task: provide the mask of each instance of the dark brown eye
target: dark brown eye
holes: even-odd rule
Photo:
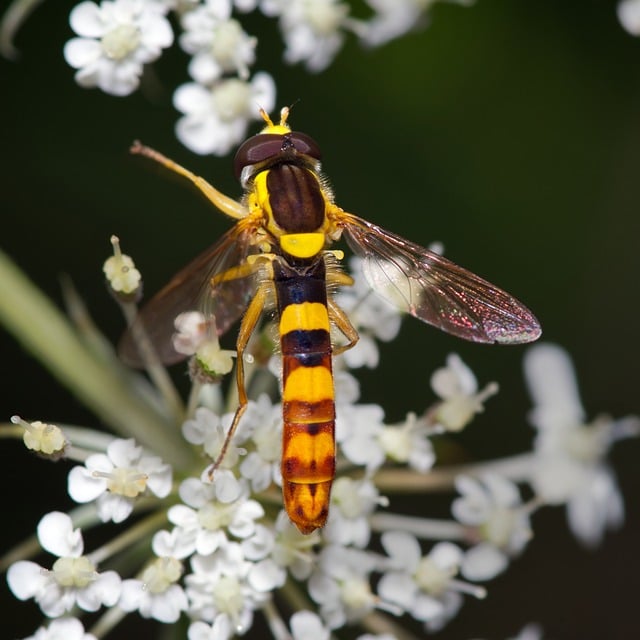
[[[268,133],[258,134],[248,139],[239,147],[234,160],[234,173],[237,179],[241,181],[243,171],[245,167],[257,165],[269,166],[278,162],[294,162],[297,155],[307,156],[316,160],[320,160],[321,154],[318,144],[309,136],[300,132],[292,132],[284,134],[272,134]]]
[[[285,136],[281,134],[258,134],[248,139],[241,145],[236,153],[234,161],[234,173],[237,179],[240,180],[242,171],[245,167],[264,162],[270,158],[275,157],[282,151]]]
[[[298,153],[309,156],[320,161],[321,157],[321,152],[317,143],[309,136],[303,133],[294,131],[288,136],[284,136],[289,138]]]

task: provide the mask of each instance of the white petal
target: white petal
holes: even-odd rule
[[[83,38],[74,38],[65,43],[63,51],[64,57],[67,63],[72,67],[78,69],[96,61],[101,57],[102,51],[100,43],[95,40]]]
[[[275,107],[276,90],[275,83],[271,75],[265,72],[257,72],[254,76],[251,82],[251,86],[253,95],[253,100],[250,106],[255,119],[260,119],[259,108],[263,108],[267,113],[272,111]]]
[[[36,563],[28,561],[18,561],[10,566],[7,572],[7,582],[11,590],[16,597],[21,600],[25,600],[33,597],[41,591],[49,580],[44,569]]]
[[[110,443],[107,449],[107,454],[109,458],[116,467],[128,467],[136,464],[140,458],[142,451],[142,447],[137,446],[134,439],[116,439]]]
[[[38,538],[42,547],[54,555],[61,557],[79,557],[83,551],[83,541],[80,529],[73,529],[73,524],[71,519],[67,514],[60,512],[51,512],[43,517],[38,524],[37,531]]]
[[[445,399],[450,398],[459,392],[458,385],[458,380],[456,374],[448,368],[439,368],[431,375],[430,383],[433,390],[440,398]]]
[[[452,543],[446,542],[442,542],[435,545],[429,554],[429,558],[441,569],[450,569],[458,567],[462,560],[464,555],[461,549]]]
[[[94,635],[85,634],[84,628],[81,622],[75,618],[63,618],[51,621],[47,628],[47,635],[42,637],[48,640],[95,640]],[[35,640],[40,640],[40,635],[31,636]]]
[[[37,601],[43,613],[49,617],[54,618],[58,617],[72,610],[76,606],[75,590],[69,589],[63,589],[54,582],[50,582],[43,591],[37,597]]]
[[[69,472],[67,485],[67,489],[70,496],[75,502],[84,503],[94,500],[108,489],[106,479],[94,477],[91,472],[82,466],[76,466]]]
[[[618,18],[623,27],[631,34],[636,36],[640,34],[640,3],[636,0],[624,0],[618,3],[617,10]]]
[[[163,16],[156,15],[145,20],[144,27],[142,33],[142,41],[145,46],[156,50],[159,55],[159,49],[168,48],[173,44],[174,35],[169,21]]]
[[[462,360],[457,354],[453,353],[448,355],[446,362],[448,368],[455,372],[458,380],[458,387],[464,394],[471,395],[477,392],[477,381],[475,376],[471,370]]]
[[[467,579],[475,581],[482,581],[491,579],[506,569],[508,562],[507,556],[492,545],[487,543],[481,543],[467,551],[461,566],[461,572]]]
[[[149,474],[147,485],[151,492],[160,498],[164,498],[170,493],[172,486],[172,467],[168,465],[163,465]]]
[[[606,528],[616,528],[622,525],[624,521],[624,505],[615,481],[611,474],[603,469],[596,471],[578,494],[568,502],[568,519],[571,530],[578,539],[586,546],[592,548],[597,546],[601,541]]]
[[[138,87],[140,82],[140,76],[142,72],[142,66],[134,61],[128,62],[124,61],[116,65],[109,65],[109,69],[105,68],[98,78],[97,86],[106,93],[116,96],[124,96],[129,95],[135,91]],[[124,73],[125,65],[127,70]]]
[[[173,98],[174,107],[179,111],[185,114],[209,111],[211,108],[211,93],[202,86],[196,83],[187,83],[178,87],[174,93]],[[185,426],[191,422],[190,420]]]
[[[88,587],[77,592],[78,606],[87,611],[96,611],[103,605],[108,607],[115,605],[120,596],[121,590],[121,577],[114,571],[108,571],[98,575],[98,576]]]
[[[280,567],[271,559],[265,559],[253,565],[248,576],[248,583],[257,591],[266,593],[275,589],[283,585],[286,578],[286,573],[284,569]]]
[[[231,471],[227,470],[218,470],[214,477],[214,485],[216,492],[216,496],[219,501],[223,503],[230,503],[238,499],[241,493],[242,487],[240,483],[235,477]]]
[[[547,422],[551,417],[572,422],[582,422],[584,418],[584,410],[579,394],[574,368],[570,358],[565,350],[554,344],[540,344],[529,348],[525,355],[523,366],[526,379],[532,399],[536,408],[534,416],[538,415],[538,420],[533,419],[537,427],[541,417],[548,416]]]
[[[111,521],[115,523],[123,522],[132,512],[134,504],[134,499],[128,498],[117,494],[105,493],[98,498],[96,505],[100,519],[104,522]]]
[[[377,589],[378,594],[385,600],[401,606],[404,610],[410,610],[414,604],[416,589],[416,584],[408,574],[403,572],[390,572],[383,575],[378,584]]]
[[[178,526],[187,528],[199,526],[198,521],[197,513],[191,508],[181,504],[170,507],[167,514],[169,521]]]
[[[504,507],[512,507],[521,503],[520,494],[517,486],[506,478],[495,474],[485,474],[482,479],[484,484],[487,488],[494,502],[498,505]]]
[[[204,118],[200,116],[191,116],[187,115],[179,119],[175,128],[176,135],[183,144],[196,153],[203,155],[214,153],[218,146],[218,138],[220,131],[220,123],[212,117]]]
[[[219,64],[214,59],[211,55],[207,53],[197,54],[193,57],[188,66],[189,74],[198,82],[204,84],[212,83],[222,75],[223,71]]]
[[[415,606],[411,609],[411,613],[417,620],[425,621],[434,620],[445,613],[443,602],[431,596],[424,594],[419,594],[416,599]]]
[[[94,2],[86,1],[79,4],[72,9],[69,18],[69,22],[72,29],[79,35],[91,38],[100,38],[105,32],[105,25],[101,15],[100,9]]]
[[[210,484],[204,484],[199,478],[187,478],[180,484],[179,491],[179,495],[183,502],[192,507],[197,509],[208,503],[215,495],[215,491]]]
[[[119,597],[118,606],[124,610],[130,612],[138,609],[142,600],[146,594],[145,584],[141,580],[131,579],[122,581],[120,599]]]
[[[294,640],[329,640],[329,631],[324,627],[320,618],[314,612],[303,610],[295,613],[291,616],[290,623],[291,630]]]
[[[152,618],[166,624],[172,624],[178,621],[182,612],[188,608],[188,601],[185,593],[181,587],[174,584],[169,587],[164,593],[156,594],[152,599],[149,613]]]
[[[413,570],[421,558],[421,551],[420,546],[415,537],[407,533],[396,531],[391,531],[383,534],[381,538],[382,545],[389,556],[394,566],[409,570]]]

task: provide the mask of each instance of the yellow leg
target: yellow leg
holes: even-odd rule
[[[344,311],[329,297],[327,306],[330,320],[341,332],[345,336],[349,342],[345,345],[341,345],[334,348],[333,354],[338,355],[355,346],[358,341],[359,337],[357,330],[353,326]]]
[[[244,352],[251,337],[263,312],[267,297],[268,285],[264,284],[258,288],[247,309],[241,323],[237,340],[237,352],[236,379],[238,394],[238,405],[230,427],[218,456],[209,469],[208,474],[211,479],[224,458],[239,422],[248,405],[248,399],[245,386],[244,363]]]
[[[231,280],[244,278],[266,267],[269,271],[269,276],[272,280],[272,274],[273,270],[270,264],[272,260],[276,258],[275,254],[268,253],[251,255],[241,264],[226,270],[213,276],[210,281],[211,287],[213,288],[222,282],[226,282]]]
[[[239,219],[245,218],[249,214],[249,210],[241,203],[223,194],[215,188],[203,178],[183,167],[152,148],[142,145],[139,141],[135,141],[130,149],[130,153],[141,155],[151,159],[192,182],[198,190],[202,192],[205,197],[221,211],[232,218]]]

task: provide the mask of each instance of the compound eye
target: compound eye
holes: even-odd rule
[[[241,145],[236,153],[234,161],[234,173],[237,179],[240,180],[242,172],[245,167],[260,163],[280,154],[283,144],[284,136],[281,134],[266,134],[258,134],[248,139]]]
[[[315,141],[315,140],[306,134],[295,131],[288,135],[295,148],[298,153],[309,156],[320,161],[322,155],[319,146]]]

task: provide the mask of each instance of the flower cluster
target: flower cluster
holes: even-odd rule
[[[350,34],[366,46],[378,46],[426,23],[426,15],[434,0],[366,0],[358,9],[364,15],[355,17],[350,3],[340,0],[84,0],[72,9],[68,20],[75,35],[64,46],[64,58],[75,70],[76,83],[85,88],[96,87],[113,96],[127,96],[139,88],[145,69],[175,43],[190,57],[185,70],[191,79],[173,90],[173,106],[182,114],[174,127],[181,144],[198,154],[226,155],[245,138],[249,121],[260,119],[259,108],[269,112],[274,109],[276,89],[273,77],[265,71],[251,72],[257,58],[258,38],[245,30],[243,22],[249,13],[260,13],[265,19],[277,21],[284,44],[283,58],[287,64],[303,64],[310,72],[320,72],[330,65]],[[0,48],[10,55],[14,51],[10,38],[33,8],[32,3],[14,0],[3,20]],[[470,4],[472,0],[457,0],[461,4]]]
[[[291,523],[282,507],[280,460],[282,414],[272,363],[252,368],[250,387],[275,390],[252,398],[231,443],[224,442],[233,415],[218,383],[194,382],[194,394],[181,425],[181,441],[161,452],[153,450],[165,433],[138,434],[145,446],[130,437],[106,437],[87,428],[63,428],[14,418],[13,434],[42,456],[76,462],[68,474],[68,493],[79,506],[69,514],[54,511],[43,516],[36,531],[40,546],[55,558],[45,567],[9,552],[8,585],[19,600],[34,599],[49,622],[30,637],[45,640],[66,635],[85,640],[104,636],[128,612],[169,625],[187,617],[189,640],[226,640],[249,631],[257,614],[263,616],[276,638],[329,638],[332,631],[354,624],[362,626],[361,640],[389,640],[402,635],[402,616],[412,617],[432,633],[460,613],[465,597],[483,598],[488,590],[482,583],[505,571],[534,535],[531,515],[545,504],[567,505],[570,527],[582,542],[596,545],[606,528],[622,524],[622,500],[605,457],[614,441],[640,432],[638,418],[585,420],[570,362],[564,350],[552,345],[533,346],[525,355],[525,373],[534,403],[530,419],[537,431],[534,451],[513,458],[459,466],[437,456],[432,441],[465,428],[498,388],[494,382],[480,390],[474,374],[455,353],[430,378],[434,400],[396,424],[386,424],[382,406],[361,403],[353,367],[378,363],[377,339],[392,340],[399,328],[397,313],[366,292],[357,260],[353,262],[355,286],[340,298],[357,330],[369,337],[364,353],[352,360],[345,354],[336,357],[337,467],[327,526],[304,536]],[[438,520],[394,511],[398,494],[445,490],[452,492],[451,518]],[[87,553],[83,533],[103,523],[118,526],[119,534]],[[82,612],[106,612],[87,633],[81,621]],[[148,550],[143,564],[126,554],[133,543]],[[521,631],[520,638],[541,638],[539,628],[529,625]],[[130,270],[136,267],[117,248],[117,259]],[[212,476],[209,461],[216,460],[224,446],[225,454]],[[138,395],[142,384],[127,384],[125,394]],[[120,285],[122,272],[111,269],[112,287]],[[532,497],[523,502],[521,490],[525,484]],[[296,610],[287,623],[283,618],[284,609]],[[132,304],[130,295],[118,298],[124,306]],[[199,336],[201,322],[188,323]],[[158,391],[152,406],[166,401]],[[391,632],[379,635],[380,625]]]

